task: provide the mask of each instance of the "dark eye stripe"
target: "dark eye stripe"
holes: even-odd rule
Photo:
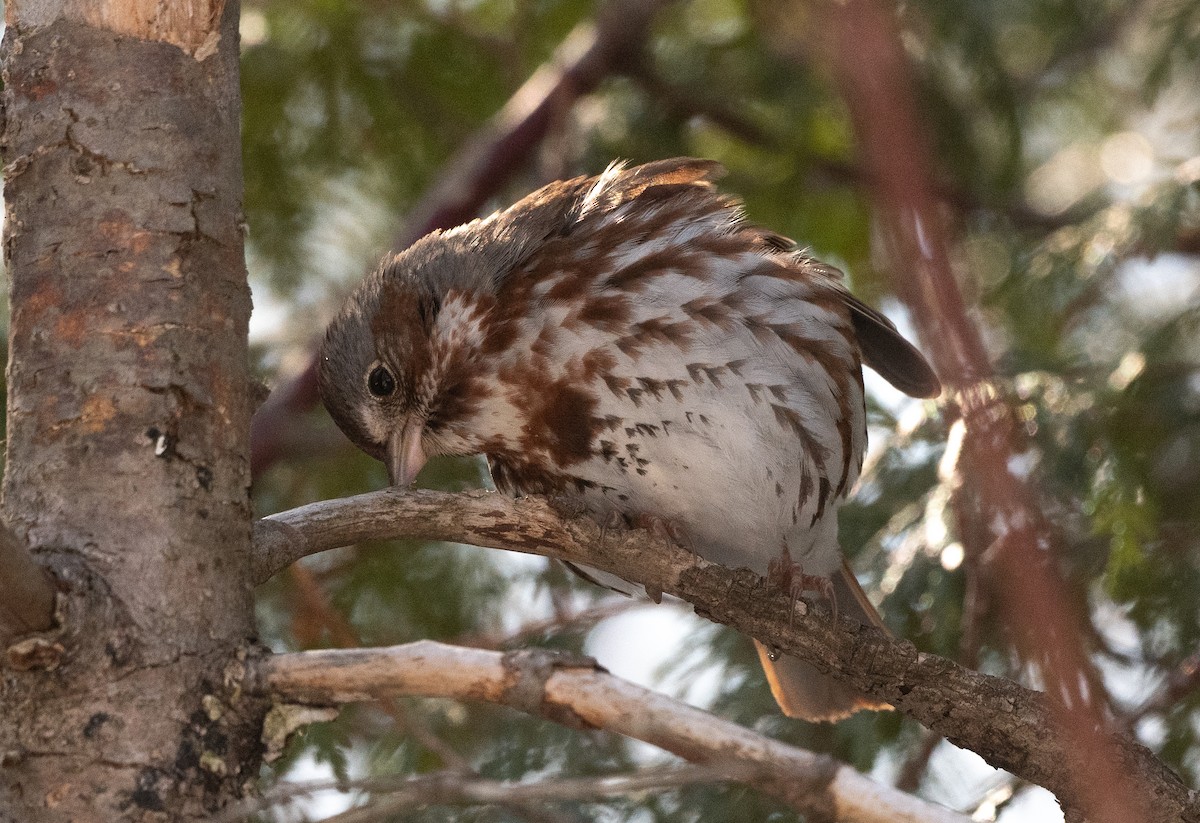
[[[369,374],[367,380],[367,387],[371,394],[377,397],[382,398],[387,397],[394,393],[396,387],[396,383],[394,378],[390,371],[384,365],[377,365]]]

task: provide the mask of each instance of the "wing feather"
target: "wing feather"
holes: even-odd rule
[[[899,390],[913,397],[924,398],[936,397],[941,391],[941,385],[937,376],[921,352],[901,335],[889,319],[879,312],[847,293],[845,297],[863,356],[864,362]]]

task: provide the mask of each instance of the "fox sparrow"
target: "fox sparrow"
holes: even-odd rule
[[[862,361],[909,395],[931,397],[941,390],[933,370],[886,318],[848,294],[838,271],[796,251],[789,240],[744,222],[738,203],[713,189],[720,166],[697,159],[673,159],[552,183],[492,216],[422,238],[404,252],[388,257],[357,289],[328,329],[320,360],[320,393],[334,420],[359,447],[387,463],[393,484],[409,485],[429,455],[487,455],[496,486],[505,493],[574,496],[597,521],[657,522],[709,561],[762,574],[799,571],[800,585],[824,592],[843,613],[878,626],[881,621],[843,560],[837,540],[837,510],[858,477],[866,441]],[[775,655],[758,646],[773,694],[787,715],[829,721],[877,704],[797,659]],[[627,590],[630,584],[596,570],[580,569],[584,575]]]

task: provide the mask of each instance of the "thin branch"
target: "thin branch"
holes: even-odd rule
[[[697,613],[808,661],[870,695],[888,703],[960,746],[969,748],[991,763],[1068,798],[1076,797],[1073,772],[1097,771],[1100,757],[1112,758],[1106,768],[1119,769],[1152,789],[1153,799],[1140,821],[1200,821],[1200,803],[1174,774],[1140,745],[1105,725],[1092,733],[1106,742],[1102,748],[1077,749],[1044,695],[1007,680],[975,672],[844,618],[835,626],[827,616],[809,619],[803,600],[794,607],[789,598],[746,570],[733,571],[704,561],[683,548],[662,541],[643,531],[608,532],[602,541],[599,527],[588,518],[564,519],[542,498],[514,500],[487,491],[459,494],[391,489],[307,506],[259,520],[255,528],[255,564],[259,581],[304,555],[355,542],[402,536],[443,540],[549,556],[599,568],[645,585],[653,593],[666,592],[694,604]]]
[[[588,22],[575,28],[557,49],[553,59],[534,73],[495,116],[444,165],[445,171],[412,210],[403,230],[395,237],[394,248],[402,249],[434,229],[454,227],[471,219],[516,171],[522,167],[549,132],[579,98],[593,90],[606,77],[638,60],[654,16],[672,0],[613,0],[602,7],[594,25]],[[315,353],[303,371],[273,392],[252,419],[251,444],[251,471],[256,477],[286,452],[287,435],[297,417],[318,403]]]
[[[652,791],[659,792],[701,783],[752,782],[766,773],[757,763],[721,763],[653,768],[632,774],[547,779],[527,782],[511,782],[464,776],[459,772],[447,771],[415,776],[371,777],[358,780],[282,783],[261,799],[241,803],[216,818],[212,823],[229,823],[303,797],[330,790],[347,791],[356,790],[369,792],[377,796],[369,804],[325,819],[325,823],[383,819],[388,815],[425,805],[502,805],[581,801],[613,798]]]
[[[403,248],[435,228],[455,226],[474,217],[482,204],[517,170],[556,123],[580,97],[595,89],[603,79],[639,61],[651,23],[660,10],[674,0],[612,0],[601,7],[595,23],[581,24],[570,33],[556,51],[553,59],[534,73],[492,119],[445,164],[443,174],[409,216],[408,225],[395,237],[394,248]]]
[[[919,788],[924,775],[935,751],[944,739],[941,735],[926,730],[922,734],[921,740],[908,755],[898,771],[894,784],[897,789],[906,792],[916,792]]]
[[[307,569],[303,565],[294,564],[288,571],[299,592],[302,601],[301,614],[309,619],[304,624],[315,623],[327,629],[334,644],[340,648],[362,648],[363,644],[357,632],[343,614],[335,609]],[[418,718],[411,717],[402,705],[392,700],[379,700],[378,704],[381,711],[390,717],[396,728],[401,734],[412,739],[438,759],[443,767],[461,773],[469,772],[471,767],[467,759],[441,739]]]
[[[555,614],[543,619],[530,621],[511,631],[467,634],[456,637],[453,642],[457,645],[486,649],[513,648],[550,633],[559,634],[586,630],[605,620],[645,606],[645,604],[626,598],[621,598],[614,596],[595,605],[561,614]]]
[[[751,764],[759,777],[752,782],[759,789],[807,813],[840,820],[966,823],[962,816],[870,780],[832,759],[779,743],[680,702],[612,676],[587,659],[540,650],[500,653],[423,641],[384,649],[316,651],[277,655],[258,661],[251,687],[278,700],[323,705],[401,695],[480,700],[502,704],[579,729],[601,728],[647,742],[693,762]]]
[[[1200,652],[1195,652],[1183,660],[1170,672],[1156,691],[1125,717],[1124,721],[1127,728],[1132,729],[1138,721],[1151,714],[1168,712],[1180,701],[1200,688]]]
[[[1054,563],[1062,547],[1029,481],[1009,471],[1010,458],[1024,449],[1025,436],[1011,402],[997,387],[980,331],[968,313],[950,265],[950,238],[937,202],[932,162],[907,59],[892,10],[876,0],[847,0],[841,3],[817,4],[824,14],[815,29],[826,33],[824,54],[845,95],[866,165],[871,171],[894,288],[909,307],[949,394],[946,415],[964,430],[957,469],[975,496],[988,533],[981,560],[1014,641],[1024,660],[1037,665],[1046,681],[1051,715],[1064,752],[1088,752],[1087,759],[1070,761],[1062,783],[1053,788],[1069,817],[1080,810],[1096,823],[1142,819],[1160,804],[1159,785],[1147,773],[1128,768],[1120,739],[1109,732],[1108,697],[1081,641],[1083,616],[1077,612]]]
[[[717,126],[727,133],[750,145],[781,149],[781,141],[747,116],[727,104],[726,100],[691,87],[683,87],[673,84],[663,77],[645,60],[630,66],[626,73],[637,84],[650,99],[680,117],[699,117]]]
[[[410,738],[440,760],[446,772],[456,774],[463,780],[478,776],[468,759],[443,740],[426,724],[421,716],[409,711],[395,699],[381,698],[377,703],[380,710],[391,718],[397,730],[403,735]],[[362,648],[363,644],[358,632],[342,613],[335,609],[306,568],[294,563],[288,570],[300,591],[308,611],[328,629],[336,645],[342,648]],[[509,810],[518,818],[537,823],[569,823],[571,819],[528,804],[514,802]]]
[[[54,624],[55,589],[46,570],[34,560],[30,553],[5,524],[0,523],[0,581],[3,581],[4,593],[0,601],[0,643],[6,644],[19,635],[50,629]]]

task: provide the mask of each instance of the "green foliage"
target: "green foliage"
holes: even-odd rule
[[[1032,479],[1061,540],[1056,559],[1096,627],[1095,654],[1130,712],[1156,695],[1146,687],[1131,695],[1128,682],[1153,683],[1177,672],[1200,641],[1200,168],[1195,122],[1200,4],[1094,0],[946,3],[920,0],[896,7],[953,239],[953,266],[1030,440],[1008,468]],[[413,0],[392,4],[330,0],[267,0],[245,4],[243,32],[244,142],[252,277],[260,304],[282,307],[283,321],[255,341],[268,380],[285,378],[286,364],[305,355],[349,284],[383,251],[444,166],[594,8],[580,0]],[[786,40],[774,4],[719,0],[687,0],[666,8],[649,34],[643,66],[608,79],[561,119],[493,205],[503,205],[550,178],[600,169],[617,156],[639,161],[681,154],[715,157],[730,170],[724,185],[744,198],[750,218],[792,237],[847,271],[858,294],[893,309],[850,116],[819,50]],[[259,591],[263,639],[278,649],[340,643],[325,617],[341,614],[363,644],[482,638],[502,648],[531,644],[623,657],[625,648],[597,648],[593,624],[550,621],[611,597],[541,561],[459,546],[415,544],[358,547],[304,563],[326,605],[315,604],[297,577],[286,572]],[[947,435],[936,408],[880,394],[871,403],[871,437],[881,451],[841,518],[842,542],[892,629],[921,648],[1019,677],[994,608],[975,618],[963,613],[974,535],[959,526],[974,504],[941,464]],[[647,750],[605,733],[583,734],[495,707],[430,700],[358,707],[295,741],[278,773],[306,754],[349,776],[422,773],[455,765],[420,740],[437,738],[480,775],[504,779],[625,772],[648,761]],[[832,727],[813,727],[778,716],[747,640],[695,619],[681,648],[666,651],[658,679],[741,724],[838,757],[886,780],[919,745],[918,727],[894,715],[862,716]],[[256,503],[262,513],[384,485],[384,469],[343,443],[320,412],[298,422],[312,437],[255,483]],[[658,796],[556,806],[566,820],[794,820],[796,816],[755,792],[735,787],[690,787]],[[1142,717],[1146,743],[1193,782],[1200,774],[1195,689]],[[420,484],[453,490],[487,484],[479,462],[431,463]],[[526,820],[520,811],[430,808],[396,820]],[[946,785],[946,765],[921,791],[946,803],[971,791]]]

